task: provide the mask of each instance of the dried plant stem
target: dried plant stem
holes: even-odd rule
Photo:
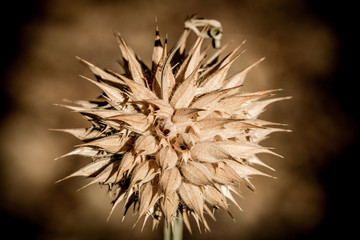
[[[182,217],[180,212],[177,212],[177,214],[176,218],[173,223],[173,226],[167,224],[167,223],[164,219],[164,240],[182,240],[183,230],[183,222]]]

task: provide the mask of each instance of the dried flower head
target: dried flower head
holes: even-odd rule
[[[239,207],[232,194],[236,193],[240,184],[244,184],[251,189],[255,188],[248,179],[253,175],[267,175],[252,167],[256,164],[267,166],[255,156],[259,153],[274,153],[267,148],[259,145],[260,141],[273,132],[285,130],[273,127],[280,124],[256,119],[267,105],[286,98],[270,98],[276,90],[269,90],[251,93],[242,93],[241,88],[246,74],[263,59],[232,76],[226,76],[230,67],[241,54],[237,54],[242,44],[222,59],[218,57],[228,45],[223,46],[210,57],[205,57],[208,49],[202,50],[203,38],[211,38],[214,47],[219,49],[222,32],[221,24],[217,21],[191,17],[185,21],[185,29],[176,45],[169,52],[166,39],[162,44],[157,26],[151,69],[147,67],[126,43],[119,33],[115,34],[122,56],[122,65],[126,72],[122,74],[100,68],[80,58],[80,62],[87,66],[95,76],[96,80],[85,78],[100,88],[104,92],[97,99],[89,101],[75,101],[76,106],[64,106],[83,115],[92,125],[87,128],[58,130],[72,134],[84,142],[71,152],[62,156],[79,155],[93,158],[93,162],[61,180],[76,176],[84,176],[94,178],[88,185],[98,183],[108,185],[114,198],[111,213],[120,202],[124,201],[125,215],[132,204],[138,216],[137,222],[144,215],[144,225],[149,216],[153,216],[153,227],[157,226],[160,216],[164,216],[166,222],[172,224],[177,215],[181,213],[187,228],[191,230],[188,216],[192,215],[198,226],[202,223],[205,229],[210,230],[204,215],[207,214],[214,218],[212,210],[222,208],[229,212],[228,199]],[[192,31],[199,37],[187,53],[185,48],[188,35]]]

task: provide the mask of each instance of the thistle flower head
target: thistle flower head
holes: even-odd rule
[[[251,93],[243,93],[241,89],[245,76],[261,59],[238,73],[228,77],[228,69],[238,57],[242,44],[223,58],[218,58],[227,46],[220,47],[211,57],[206,57],[206,50],[201,49],[205,38],[210,38],[214,47],[219,48],[222,34],[221,24],[217,21],[192,17],[185,21],[185,29],[179,40],[172,49],[168,50],[167,41],[161,42],[157,26],[151,68],[147,67],[118,33],[115,34],[122,56],[122,64],[125,71],[121,74],[108,70],[104,70],[80,58],[80,62],[87,66],[95,76],[96,80],[85,78],[102,90],[101,96],[92,101],[75,101],[73,106],[64,106],[82,114],[92,125],[87,128],[59,130],[72,134],[84,142],[64,156],[77,155],[92,157],[92,162],[62,180],[76,176],[84,176],[94,178],[88,185],[98,183],[108,185],[114,198],[111,213],[120,202],[124,202],[125,214],[132,205],[138,217],[137,222],[144,216],[144,223],[152,216],[154,228],[158,224],[160,216],[164,216],[167,223],[172,224],[177,215],[181,213],[187,227],[191,231],[189,216],[193,217],[198,224],[209,230],[205,215],[214,218],[212,210],[222,208],[229,212],[229,201],[238,206],[232,194],[236,192],[241,183],[251,189],[255,188],[248,179],[253,175],[267,175],[254,168],[254,165],[265,165],[255,155],[259,153],[274,153],[258,143],[272,132],[283,130],[274,126],[281,124],[256,119],[267,105],[285,98],[270,98],[276,90],[269,90]],[[185,51],[187,39],[190,32],[194,32],[198,37],[189,51]]]

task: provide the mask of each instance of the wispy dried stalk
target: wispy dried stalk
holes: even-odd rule
[[[95,75],[96,80],[83,77],[104,91],[97,99],[89,101],[74,101],[75,106],[61,105],[83,115],[92,125],[87,128],[59,130],[73,135],[83,141],[76,149],[63,156],[78,155],[92,157],[92,162],[62,180],[77,176],[91,177],[92,181],[85,186],[97,183],[108,185],[114,198],[110,215],[120,202],[124,202],[124,217],[131,205],[138,216],[135,224],[144,216],[144,225],[151,215],[153,222],[153,228],[157,228],[160,218],[164,216],[167,226],[172,227],[178,212],[182,215],[186,227],[191,231],[189,216],[193,217],[198,227],[202,224],[205,230],[210,230],[205,215],[214,218],[214,210],[222,208],[230,213],[228,200],[240,208],[232,194],[238,194],[238,187],[242,184],[253,190],[254,186],[249,180],[252,175],[270,176],[252,167],[257,165],[267,166],[255,155],[259,153],[268,153],[277,155],[268,148],[259,145],[260,141],[267,137],[270,133],[287,130],[280,128],[281,124],[256,119],[267,105],[286,98],[270,98],[278,89],[244,94],[241,90],[246,74],[263,59],[258,61],[236,74],[228,76],[228,69],[243,52],[238,53],[243,44],[240,45],[223,58],[219,57],[228,45],[223,46],[208,58],[202,47],[205,38],[211,38],[215,47],[219,47],[222,34],[221,24],[217,21],[192,17],[185,21],[185,29],[176,45],[168,52],[167,40],[162,43],[157,25],[152,60],[152,65],[149,69],[127,44],[119,33],[115,34],[122,56],[122,65],[125,70],[122,74],[109,70],[104,70],[83,59],[77,58]],[[191,30],[199,37],[187,53],[185,50],[187,39]],[[201,31],[197,27],[204,27]]]

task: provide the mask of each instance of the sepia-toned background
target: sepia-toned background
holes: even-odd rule
[[[78,178],[55,184],[61,178],[87,163],[90,159],[71,157],[55,161],[55,158],[72,150],[79,142],[70,135],[48,131],[52,128],[85,127],[85,121],[76,114],[53,105],[67,99],[75,100],[96,98],[100,92],[96,87],[81,79],[78,75],[92,76],[74,57],[79,56],[102,67],[121,72],[117,62],[120,54],[112,31],[119,31],[127,42],[146,63],[150,64],[154,35],[154,20],[157,16],[162,37],[168,34],[169,44],[173,45],[182,32],[184,19],[195,12],[202,17],[217,19],[221,22],[224,30],[223,43],[231,41],[234,48],[246,39],[246,52],[232,67],[232,74],[265,56],[266,60],[252,70],[245,83],[244,92],[280,88],[279,96],[293,96],[292,99],[270,105],[260,118],[288,124],[293,133],[275,133],[262,144],[273,148],[285,158],[261,155],[265,162],[275,168],[275,172],[264,170],[277,178],[254,177],[255,192],[242,188],[243,197],[238,199],[243,211],[231,206],[236,223],[224,212],[216,213],[217,221],[209,220],[212,232],[200,234],[194,225],[194,235],[184,232],[184,239],[301,239],[350,236],[357,227],[350,217],[357,212],[354,183],[356,179],[357,148],[359,128],[356,115],[357,83],[355,52],[359,50],[353,35],[349,38],[346,27],[352,27],[354,15],[351,6],[300,0],[289,1],[283,0],[256,1],[214,0],[205,1],[183,0],[152,1],[140,0],[88,0],[70,1],[60,0],[38,1],[11,2],[2,6],[1,28],[1,110],[0,133],[0,215],[2,235],[32,239],[162,239],[161,229],[152,232],[150,222],[141,233],[141,224],[132,229],[134,218],[129,214],[122,223],[122,207],[118,207],[110,221],[106,223],[111,200],[105,188],[94,185],[76,192],[90,180]]]

